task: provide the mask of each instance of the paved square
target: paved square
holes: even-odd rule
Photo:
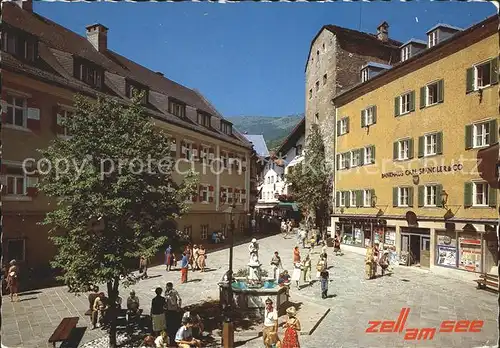
[[[331,310],[311,336],[300,336],[301,346],[306,348],[327,347],[459,347],[463,348],[495,345],[498,333],[498,304],[496,295],[485,291],[476,290],[475,283],[445,278],[420,269],[397,267],[393,275],[368,281],[364,279],[364,257],[349,253],[338,257],[333,255],[330,247],[328,253],[331,279],[329,294],[337,296],[322,300],[318,283],[300,290],[291,289],[291,300],[295,302],[312,302],[330,307]],[[88,306],[86,293],[80,297],[68,293],[63,286],[22,295],[20,303],[11,303],[7,297],[3,298],[2,342],[5,347],[15,348],[49,347],[47,340],[62,318],[68,316],[80,316],[79,327],[88,325],[89,319],[83,315]],[[133,287],[140,299],[143,308],[148,314],[154,287],[164,287],[167,281],[172,281],[182,297],[183,306],[218,298],[217,284],[226,270],[229,253],[227,249],[208,254],[207,265],[214,270],[206,273],[189,272],[190,283],[180,285],[180,272],[167,272],[160,266],[149,270],[150,279],[142,281]],[[406,328],[439,327],[442,320],[485,320],[481,333],[437,333],[432,341],[405,342],[402,334],[365,334],[369,320],[396,320],[403,307],[410,307]],[[260,246],[259,256],[264,268],[268,267],[272,254],[276,249],[280,252],[285,268],[291,270],[294,239],[285,239],[278,235],[259,240]],[[247,243],[234,248],[234,271],[244,267],[248,261]],[[82,344],[102,336],[104,331],[87,329],[83,337]],[[244,347],[262,347],[262,338],[245,342]],[[121,295],[126,298],[130,289],[123,289]],[[317,260],[318,254],[313,254],[313,266]],[[248,335],[241,340],[249,340]]]

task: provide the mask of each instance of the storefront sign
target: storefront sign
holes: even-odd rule
[[[363,225],[368,224],[381,225],[385,226],[387,223],[387,221],[383,219],[365,218],[367,219],[353,218],[346,218],[340,217],[339,220],[340,223],[348,224]]]
[[[457,258],[456,247],[442,245],[438,245],[438,257],[437,264],[443,266],[452,267],[456,267]]]
[[[443,244],[448,245],[450,245],[452,241],[452,238],[449,236],[445,236],[447,235],[443,236]]]
[[[402,171],[391,172],[383,173],[381,175],[383,179],[386,178],[398,177],[427,174],[442,173],[461,171],[463,168],[463,164],[454,164],[449,166],[443,165],[439,166],[425,167],[414,169],[409,169]]]

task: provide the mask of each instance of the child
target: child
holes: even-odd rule
[[[325,270],[320,273],[321,285],[322,298],[325,299],[329,296],[327,294],[328,290],[329,274],[329,272]]]
[[[278,336],[277,332],[269,332],[265,341],[265,347],[268,348],[280,348],[282,347],[281,342]]]

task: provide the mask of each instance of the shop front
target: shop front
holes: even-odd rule
[[[418,266],[428,268],[430,267],[430,256],[431,242],[430,229],[413,227],[401,227],[401,245],[400,264],[410,266]]]
[[[370,218],[362,218],[356,217],[350,218],[340,217],[335,227],[336,229],[336,234],[340,236],[341,244],[350,245],[365,248],[371,246],[375,243],[393,245],[395,244],[396,237],[395,228],[388,227],[386,219]]]

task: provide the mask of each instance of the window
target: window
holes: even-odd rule
[[[171,99],[169,99],[168,108],[168,112],[178,117],[185,117],[186,105]]]
[[[346,201],[347,197],[346,193],[349,193],[347,192],[338,192],[339,203],[339,207],[345,207],[346,205]]]
[[[71,131],[69,126],[68,128],[68,121],[72,119],[73,115],[73,112],[66,110],[61,109],[58,114],[57,117],[57,123],[61,128],[60,135],[65,136],[71,136]]]
[[[428,35],[428,47],[430,48],[436,45],[437,43],[438,34],[437,30],[432,32]]]
[[[22,97],[16,97],[9,95],[7,95],[6,105],[7,109],[5,123],[21,127],[27,127],[27,99]]]
[[[232,135],[232,124],[228,122],[221,120],[220,125],[220,130],[224,133],[228,135]]]
[[[343,135],[347,133],[348,133],[349,129],[348,124],[349,122],[347,117],[346,117],[339,120],[337,125],[338,129],[337,128],[338,135]]]
[[[189,160],[191,160],[193,156],[193,143],[188,142],[184,142],[184,148],[185,158]]]
[[[7,240],[7,252],[8,260],[10,260],[14,259],[19,262],[20,261],[25,261],[25,240],[23,239],[9,239],[11,240]]]
[[[319,85],[320,87],[319,81],[316,81],[315,85],[315,89],[317,93],[319,90]]]
[[[399,187],[398,190],[398,206],[401,207],[405,207],[409,206],[410,187]]]
[[[126,83],[126,94],[128,98],[134,98],[136,94],[138,95],[142,93],[141,104],[147,104],[148,100],[148,92],[146,88],[142,87],[140,87],[137,85],[128,81]]]
[[[355,150],[351,151],[351,167],[355,167],[359,165],[360,165],[360,151],[358,150]]]
[[[437,103],[438,101],[438,84],[436,83],[434,83],[427,86],[426,87],[426,96],[427,94],[426,106],[430,106]]]
[[[37,57],[37,39],[26,34],[20,35],[12,32],[4,31],[2,33],[2,50],[3,50],[17,57],[27,61],[34,62]]]
[[[427,156],[436,155],[437,153],[437,133],[433,133],[435,134],[429,134],[424,136],[424,155]]]
[[[192,236],[192,226],[190,225],[186,226],[184,226],[183,231],[185,236],[189,237],[190,239]]]
[[[337,163],[338,169],[348,169],[350,166],[351,162],[350,158],[351,154],[350,152],[345,152],[347,153],[338,154],[337,157]]]
[[[366,69],[361,70],[361,82],[366,82],[369,78],[369,73],[368,68],[364,68]]]
[[[209,225],[205,224],[206,225],[201,225],[201,232],[200,237],[203,241],[204,240],[208,239],[208,233]]]
[[[356,191],[349,191],[350,207],[355,207],[357,206],[356,197],[357,199],[356,195]]]
[[[302,154],[303,149],[303,145],[297,145],[296,148],[296,156],[301,156]]]
[[[376,123],[376,106],[372,106],[362,110],[361,117],[361,128],[372,125]]]
[[[488,61],[477,64],[471,67],[466,70],[466,94],[498,83],[498,58],[495,58]]]
[[[221,163],[222,169],[227,169],[229,167],[228,164],[229,160],[228,159],[228,153],[226,151],[222,151],[220,152],[221,156]],[[269,181],[269,178],[268,179]]]
[[[425,206],[429,206],[431,207],[436,206],[437,202],[437,185],[427,185],[429,186],[425,186]]]
[[[225,187],[221,187],[220,190],[220,203],[222,204],[226,204],[228,201],[228,189]]]
[[[199,193],[200,197],[200,202],[204,203],[208,203],[209,199],[209,186],[207,185],[201,185],[200,187],[200,191]]]
[[[375,159],[375,153],[374,146],[369,146],[364,148],[364,157],[363,162],[365,165],[368,164],[373,164]]]
[[[409,113],[410,111],[411,94],[409,93],[402,95],[400,99],[400,106],[401,114]]]
[[[211,116],[208,114],[202,112],[198,112],[197,118],[198,120],[198,124],[199,124],[205,127],[210,128],[211,124]]]
[[[309,92],[309,99],[313,98],[312,97],[312,89],[310,89]]]
[[[241,203],[241,198],[240,189],[235,189],[234,194],[234,203],[239,204]]]
[[[486,123],[482,123],[473,125],[473,139],[474,147],[479,147],[488,146],[490,143],[490,123],[488,122],[484,122]]]
[[[412,91],[411,92],[407,92],[395,98],[395,117],[403,115],[411,112],[414,111],[415,101],[415,93],[416,92]]]
[[[364,207],[371,207],[372,205],[372,190],[364,190],[363,193],[363,203]]]
[[[473,205],[476,206],[484,206],[488,205],[489,199],[488,201],[489,186],[487,183],[483,182],[476,182],[474,183],[473,184]]]
[[[399,160],[406,160],[410,159],[410,139],[405,139],[397,142],[396,143],[396,159]]]
[[[475,66],[475,83],[476,89],[478,89],[486,87],[490,85],[491,83],[491,76],[492,78],[491,69],[491,61],[489,62]]]
[[[23,175],[6,175],[6,191],[7,195],[25,195],[26,193],[26,183],[25,176]]]
[[[103,73],[102,70],[97,68],[90,63],[75,61],[76,67],[77,67],[75,71],[77,78],[87,84],[94,87],[101,88],[102,86]]]
[[[327,81],[327,74],[324,74],[323,77],[323,85],[326,85]]]
[[[408,44],[408,46],[405,46],[401,51],[401,60],[402,62],[408,60],[410,57],[410,52],[411,48]]]
[[[271,176],[270,180],[271,178],[271,182],[269,183],[273,184],[274,182],[274,176]]]

